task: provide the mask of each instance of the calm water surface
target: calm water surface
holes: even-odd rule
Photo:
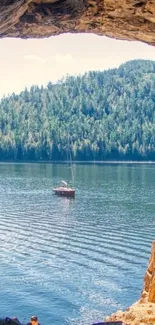
[[[143,284],[144,275],[148,262],[152,242],[155,238],[155,165],[79,165],[75,166],[76,191],[76,199],[68,199],[55,196],[50,189],[62,179],[68,179],[70,171],[66,165],[26,164],[0,164],[0,290],[1,294],[0,311],[0,316],[18,316],[21,321],[27,321],[32,314],[37,314],[42,325],[90,325],[94,321],[102,320],[107,315],[119,309],[123,309],[139,298]]]

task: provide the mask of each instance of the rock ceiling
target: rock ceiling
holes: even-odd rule
[[[155,0],[0,0],[0,37],[41,38],[68,32],[77,33],[82,32],[99,34],[119,39],[134,40],[139,40],[155,46]]]

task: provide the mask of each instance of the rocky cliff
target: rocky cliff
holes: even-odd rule
[[[124,324],[137,325],[142,325],[147,324],[151,325],[155,324],[155,242],[153,242],[151,256],[147,270],[144,279],[144,287],[140,298],[139,301],[134,304],[125,311],[119,311],[111,316],[106,318],[106,320],[122,320]]]
[[[135,40],[140,40],[155,45],[155,0],[70,0],[0,0],[0,37],[10,37],[35,38],[48,37],[52,35],[69,32],[88,32],[120,39]]]

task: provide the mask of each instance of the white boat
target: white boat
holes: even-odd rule
[[[68,186],[68,183],[66,181],[62,180],[61,183],[61,185],[52,189],[54,193],[60,196],[69,197],[73,197],[71,198],[75,197],[75,190],[74,186],[72,187]],[[72,162],[71,155],[71,151],[70,154],[70,160],[71,170],[72,184],[74,184],[74,176]]]

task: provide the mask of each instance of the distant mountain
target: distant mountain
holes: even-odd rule
[[[0,160],[67,160],[68,147],[70,144],[73,160],[92,160],[121,159],[133,160],[150,159],[155,160],[155,61],[135,60],[121,65],[118,69],[114,69],[101,72],[90,72],[78,77],[68,77],[55,84],[49,83],[46,88],[35,86],[31,86],[30,92],[26,89],[18,95],[14,94],[0,101]]]

